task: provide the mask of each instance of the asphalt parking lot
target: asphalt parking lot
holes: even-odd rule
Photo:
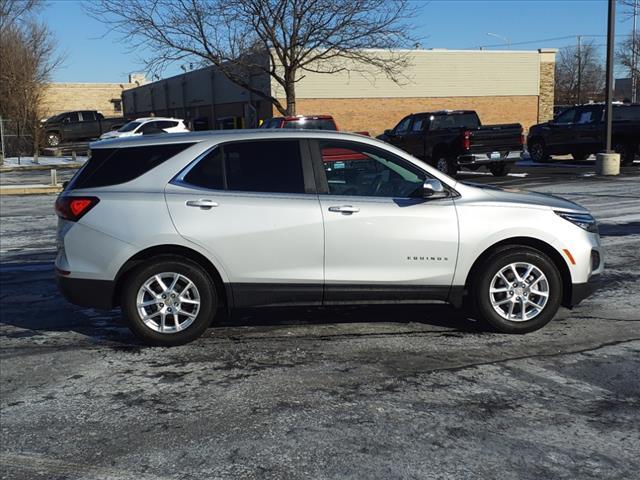
[[[572,311],[565,310],[543,330],[523,336],[491,334],[449,307],[420,306],[242,311],[192,344],[170,349],[144,347],[135,341],[115,310],[107,313],[68,305],[56,292],[52,271],[56,221],[52,211],[53,196],[0,196],[0,284],[1,479],[393,479],[632,479],[640,472],[640,218],[640,166],[626,168],[618,178],[596,178],[591,162],[546,166],[519,165],[510,176],[499,179],[479,172],[462,173],[460,179],[554,193],[589,207],[599,221],[607,256],[603,288]]]

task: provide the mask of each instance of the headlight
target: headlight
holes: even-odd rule
[[[555,211],[556,214],[583,229],[589,232],[596,233],[598,232],[597,222],[593,216],[589,214],[585,213],[578,213]]]

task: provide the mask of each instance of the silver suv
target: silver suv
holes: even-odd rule
[[[572,307],[592,292],[603,264],[596,221],[583,207],[559,198],[535,193],[461,184],[395,147],[365,136],[323,131],[249,130],[181,134],[103,141],[91,145],[91,157],[55,201],[59,218],[56,269],[60,290],[72,304],[107,309],[119,306],[134,333],[153,344],[178,345],[200,336],[220,311],[240,307],[445,302],[469,308],[498,332],[521,333],[537,330],[551,320],[561,305]]]

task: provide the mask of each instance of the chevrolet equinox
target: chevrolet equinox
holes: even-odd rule
[[[108,310],[119,306],[132,331],[144,340],[161,346],[187,343],[202,334],[220,310],[261,306],[447,302],[455,306],[468,308],[491,328],[504,333],[526,333],[540,328],[552,319],[561,305],[573,307],[592,292],[604,265],[596,222],[586,209],[567,200],[537,193],[469,185],[454,180],[395,147],[365,136],[334,132],[261,129],[180,134],[109,140],[91,144],[91,156],[56,200],[58,252],[55,264],[59,289],[71,303]]]

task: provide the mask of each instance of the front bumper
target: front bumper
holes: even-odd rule
[[[570,307],[577,306],[580,302],[588,297],[598,289],[601,285],[601,279],[600,275],[594,275],[585,283],[573,283],[572,288],[570,303]]]
[[[115,290],[115,282],[104,280],[92,280],[75,278],[71,278],[57,273],[56,276],[57,285],[59,290],[66,300],[73,304],[84,307],[90,307],[105,310],[110,310],[117,305],[114,298]]]

